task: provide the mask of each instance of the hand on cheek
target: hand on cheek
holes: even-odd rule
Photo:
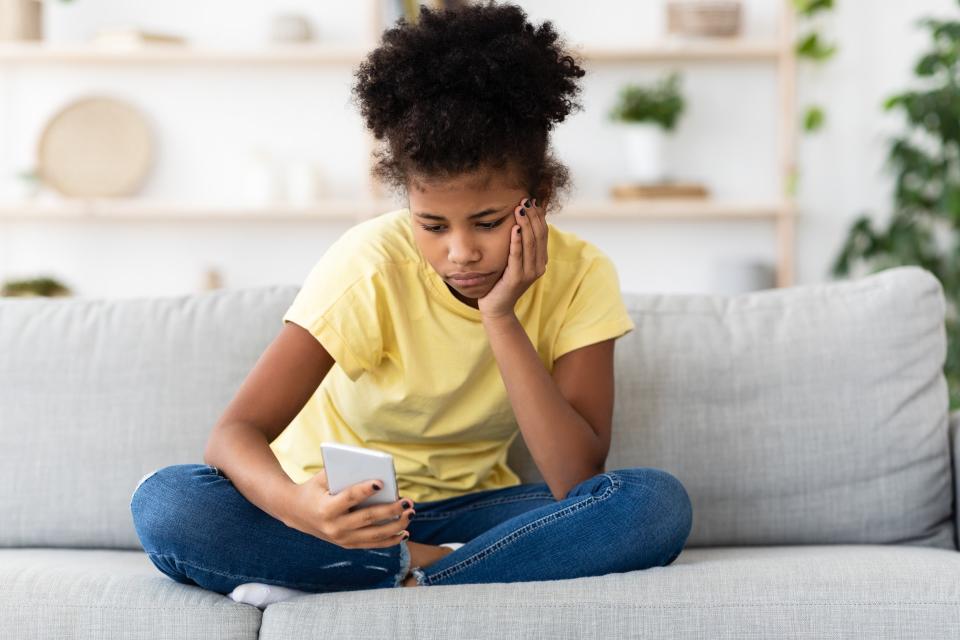
[[[478,306],[484,317],[498,317],[513,314],[516,302],[535,280],[544,274],[547,261],[547,240],[548,232],[542,210],[537,204],[535,199],[525,198],[515,209],[515,224],[511,230],[509,254],[506,267],[501,277],[486,295],[478,299]]]

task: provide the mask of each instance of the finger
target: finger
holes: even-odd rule
[[[316,483],[323,487],[324,489],[328,489],[328,483],[325,468],[321,468],[311,479],[311,481]]]
[[[536,228],[536,234],[538,239],[537,248],[537,273],[542,275],[544,273],[547,261],[547,254],[549,231],[545,219],[545,215],[542,209],[536,205],[534,199],[534,207],[530,209],[528,214],[531,218],[531,222]]]
[[[345,526],[353,532],[347,538],[349,544],[356,544],[362,546],[370,546],[377,543],[386,543],[385,546],[399,543],[404,532],[409,533],[409,525],[414,512],[411,508],[403,512],[397,520],[391,520],[395,516],[391,514],[386,516],[376,515],[377,509],[373,507],[367,507],[350,515],[366,515],[362,512],[371,512],[369,524],[353,527]],[[392,521],[381,524],[372,524],[388,519]]]
[[[375,494],[383,488],[383,483],[379,480],[367,480],[350,486],[336,494],[331,494],[333,501],[333,506],[338,514],[347,512],[352,507],[358,504],[370,496]]]
[[[363,530],[366,533],[351,536],[342,544],[348,548],[385,548],[399,544],[401,542],[409,539],[409,529],[401,529],[398,531],[392,531],[383,535],[371,535],[366,531],[375,531],[371,527]]]
[[[409,522],[411,515],[415,512],[415,508],[411,500],[405,498],[390,504],[366,506],[358,509],[342,517],[341,520],[348,529],[359,529],[374,526],[374,528],[385,525],[374,525],[378,522],[388,520],[395,521],[398,517],[401,523],[406,516],[405,522]],[[395,523],[391,522],[390,527]],[[401,524],[400,528],[406,525]]]
[[[518,223],[512,230],[510,247],[506,272],[512,275],[514,273],[521,274],[522,270],[523,251],[521,226]]]
[[[536,266],[536,236],[528,215],[521,204],[517,209],[515,216],[521,226],[521,234],[523,246],[523,252],[522,269],[524,274],[523,279],[526,280],[535,272]]]
[[[533,254],[531,262],[531,275],[538,273],[536,270],[540,260],[540,255],[542,251],[541,245],[543,236],[543,231],[536,208],[530,199],[526,199],[525,216],[523,216],[527,221],[532,230],[533,240]]]

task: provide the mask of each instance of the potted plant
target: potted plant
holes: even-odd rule
[[[948,385],[950,410],[960,409],[960,129],[958,117],[960,64],[957,53],[960,48],[960,20],[923,19],[920,23],[931,31],[931,49],[920,57],[914,69],[918,85],[885,100],[884,110],[899,110],[905,117],[906,130],[890,139],[887,163],[895,174],[892,214],[884,227],[875,228],[869,215],[861,215],[850,226],[847,237],[831,268],[833,277],[848,276],[855,267],[866,266],[869,273],[900,265],[916,265],[930,271],[942,282],[945,298],[945,330],[948,342],[944,370]]]
[[[652,86],[628,85],[621,89],[618,100],[609,114],[611,119],[623,125],[623,135],[626,146],[629,179],[643,183],[659,182],[663,180],[662,159],[662,148],[666,134],[674,130],[677,120],[684,110],[685,102],[679,90],[680,78],[679,73],[673,72],[662,78]]]

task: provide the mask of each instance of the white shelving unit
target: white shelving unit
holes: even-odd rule
[[[784,193],[771,202],[727,201],[711,199],[613,200],[570,202],[559,215],[566,219],[722,221],[769,220],[776,224],[778,249],[777,287],[793,285],[796,204],[789,190],[795,171],[796,120],[795,101],[796,59],[794,49],[794,11],[791,0],[780,0],[780,32],[775,40],[754,41],[743,39],[666,40],[628,47],[573,47],[586,66],[620,63],[652,64],[685,62],[731,64],[762,61],[776,66],[780,107],[778,149]],[[367,46],[320,44],[275,46],[257,50],[230,50],[174,45],[152,45],[134,49],[110,47],[50,45],[43,43],[0,43],[0,66],[87,65],[301,65],[308,68],[358,64],[379,39],[380,22],[379,3],[372,0],[369,42]],[[161,202],[142,199],[88,199],[49,204],[0,205],[0,222],[80,222],[98,220],[114,222],[277,221],[361,220],[396,206],[386,199],[382,187],[370,178],[369,193],[359,198],[322,201],[311,207],[274,206],[249,208],[221,207],[178,202]],[[368,131],[369,159],[371,163],[374,139]]]
[[[22,205],[0,205],[0,220],[23,222],[45,220],[81,222],[91,220],[129,221],[166,220],[188,221],[232,220],[284,221],[335,220],[362,220],[370,216],[372,212],[381,213],[396,205],[390,200],[357,200],[353,199],[331,200],[309,207],[282,205],[222,208],[188,203],[162,202],[139,199],[75,199],[56,204]],[[557,214],[566,219],[633,219],[640,218],[653,220],[756,219],[772,219],[779,215],[787,203],[734,203],[692,199],[666,199],[647,203],[624,200],[578,201],[573,209],[569,207]]]

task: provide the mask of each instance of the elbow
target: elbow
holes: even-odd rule
[[[568,495],[570,491],[581,483],[591,479],[598,475],[605,473],[605,465],[602,464],[598,467],[589,469],[579,474],[567,485],[555,487],[551,486],[549,487],[553,496],[556,501],[564,500]]]
[[[214,456],[215,447],[214,434],[212,433],[208,439],[204,449],[202,458],[204,463],[211,466],[217,466],[214,461],[215,455]]]

